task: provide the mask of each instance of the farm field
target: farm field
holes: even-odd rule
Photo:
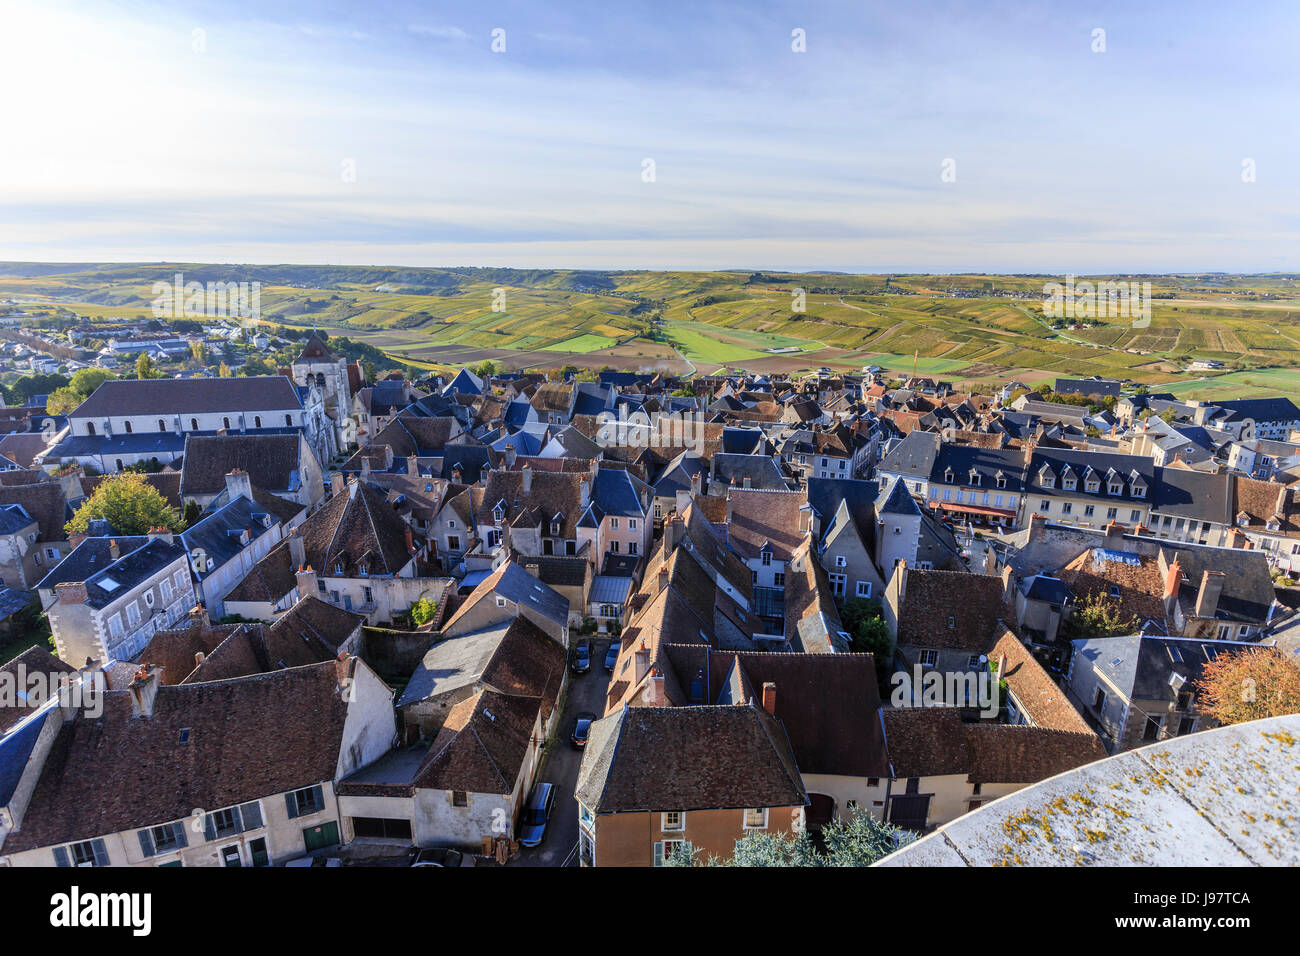
[[[801,274],[725,272],[590,272],[567,270],[175,264],[76,264],[0,263],[0,298],[21,306],[64,310],[97,322],[149,317],[153,283],[182,273],[187,281],[260,281],[263,323],[312,328],[371,344],[398,361],[427,368],[445,368],[491,358],[512,368],[577,366],[712,371],[721,367],[796,372],[824,366],[849,371],[873,363],[900,375],[912,371],[972,383],[1019,379],[1031,384],[1061,376],[1117,377],[1196,397],[1300,393],[1300,280],[1287,274],[1100,277],[1151,282],[1151,323],[1140,329],[1121,316],[1079,321],[1077,327],[1054,327],[1041,308],[1044,283],[1061,277]],[[1228,369],[1200,381],[1183,372],[1195,358],[1224,361]],[[805,311],[791,310],[801,294]]]

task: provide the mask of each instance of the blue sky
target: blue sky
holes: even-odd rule
[[[1300,127],[1295,118],[1300,71],[1294,51],[1300,4],[1160,3],[345,3],[83,3],[9,1],[0,34],[0,78],[7,95],[0,141],[0,259],[282,262],[533,267],[1037,272],[1300,271]],[[791,50],[795,29],[805,31],[806,53]],[[491,50],[495,29],[504,30],[505,52]],[[1096,28],[1105,30],[1105,52],[1093,52]],[[941,180],[945,159],[954,161],[955,181]],[[1256,181],[1242,182],[1246,160],[1253,161]]]

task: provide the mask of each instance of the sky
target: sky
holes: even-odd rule
[[[0,260],[228,262],[618,269],[737,269],[923,272],[1108,273],[1300,271],[1300,59],[1295,54],[1300,3],[1095,2],[723,3],[696,2],[340,3],[0,1]]]

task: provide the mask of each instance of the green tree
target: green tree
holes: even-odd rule
[[[158,370],[152,358],[146,353],[141,352],[138,357],[135,366],[136,378],[141,380],[148,379],[161,378],[164,374]]]
[[[823,826],[821,833],[825,850],[818,849],[806,831],[791,835],[758,831],[736,842],[733,857],[727,861],[712,857],[705,861],[698,860],[697,851],[682,848],[674,852],[665,863],[670,866],[815,867],[864,867],[872,864],[915,839],[915,834],[890,824],[879,822],[870,812],[855,806],[847,820],[835,820]]]
[[[218,373],[219,377],[224,378],[228,378],[232,376],[231,368],[223,361],[219,364]]]
[[[474,373],[481,378],[487,378],[496,374],[498,370],[497,364],[491,360],[485,360],[473,369]]]
[[[202,341],[194,341],[190,343],[190,349],[193,360],[201,366],[206,366],[208,362],[208,354],[206,344]]]
[[[74,409],[87,399],[103,382],[117,378],[113,373],[102,369],[87,368],[79,370],[73,374],[68,384],[52,393],[47,402],[47,411],[51,414],[65,414]]]
[[[416,626],[421,626],[427,623],[434,618],[437,608],[437,603],[423,596],[411,606],[410,613],[411,618]]]
[[[1064,635],[1068,640],[1091,639],[1135,633],[1140,623],[1136,615],[1125,617],[1121,611],[1118,601],[1108,598],[1098,592],[1076,603],[1063,627]]]
[[[148,484],[142,475],[135,473],[126,473],[103,480],[77,510],[64,527],[68,534],[85,533],[91,519],[106,519],[122,535],[141,535],[156,527],[165,527],[173,531],[181,531],[181,516],[152,485]]]
[[[195,500],[191,499],[186,502],[182,517],[182,521],[185,528],[192,527],[200,518],[202,514],[202,509]]]

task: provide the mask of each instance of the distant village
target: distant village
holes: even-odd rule
[[[0,414],[0,644],[31,644],[0,664],[0,685],[72,688],[86,705],[33,693],[0,710],[0,866],[355,865],[402,857],[440,865],[659,866],[693,853],[726,859],[748,835],[813,833],[860,814],[918,836],[959,820],[989,802],[1107,758],[1216,728],[1196,688],[1205,667],[1244,650],[1300,664],[1300,408],[1286,397],[1193,402],[1125,381],[1058,378],[1050,388],[1010,381],[975,395],[939,379],[864,367],[859,373],[692,375],[626,371],[507,372],[491,364],[436,374],[384,370],[316,332],[287,336],[228,323],[33,326],[24,310],[0,318],[0,360],[11,373],[73,377],[84,368],[112,372],[84,396],[54,389],[13,397]],[[87,513],[128,478],[178,519],[138,528]]]

